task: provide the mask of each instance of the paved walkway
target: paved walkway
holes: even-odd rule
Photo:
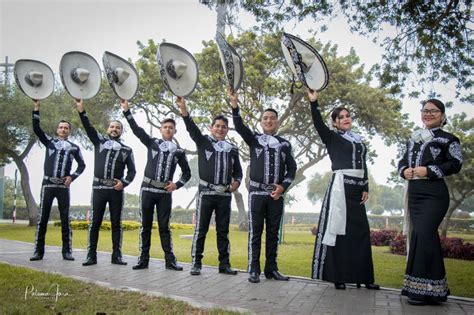
[[[85,267],[81,264],[86,256],[85,250],[75,250],[74,255],[76,260],[72,262],[64,261],[61,254],[61,247],[47,246],[43,261],[30,262],[29,258],[33,252],[33,244],[24,242],[4,240],[0,239],[0,262],[58,274],[107,287],[142,292],[148,294],[167,297],[187,302],[196,307],[207,308],[217,307],[230,310],[261,314],[464,314],[474,314],[474,300],[453,298],[441,306],[432,306],[416,307],[408,304],[405,297],[401,297],[398,290],[386,289],[375,291],[350,287],[344,291],[335,290],[333,286],[324,282],[301,278],[293,278],[288,282],[268,280],[261,276],[261,284],[252,284],[247,281],[247,274],[243,272],[233,276],[219,274],[215,267],[203,267],[201,276],[189,276],[190,265],[183,263],[184,271],[178,272],[165,269],[164,261],[157,259],[150,260],[150,269],[135,271],[130,268],[138,259],[132,256],[123,256],[129,264],[125,266],[111,265],[110,260],[110,253],[98,252],[98,265]]]

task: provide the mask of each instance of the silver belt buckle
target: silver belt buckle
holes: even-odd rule
[[[64,180],[60,178],[56,178],[50,177],[49,179],[52,183],[57,184],[63,184],[64,182]]]
[[[221,193],[223,193],[227,191],[228,187],[224,185],[215,185],[214,188],[215,191]]]
[[[103,178],[102,183],[107,186],[112,187],[115,185],[115,180],[113,179],[104,179]]]
[[[264,191],[271,192],[275,190],[276,188],[276,186],[272,184],[264,184],[263,189]]]
[[[166,187],[167,183],[160,182],[156,181],[152,182],[152,185],[156,187],[157,188],[162,188]]]

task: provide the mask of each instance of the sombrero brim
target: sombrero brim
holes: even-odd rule
[[[315,49],[311,45],[297,37],[287,33],[284,33],[281,40],[282,51],[287,62],[291,70],[294,74],[304,85],[313,90],[320,91],[327,87],[329,80],[329,73],[326,65],[323,59]],[[303,64],[301,56],[308,53],[313,54],[315,58],[311,66],[305,70],[302,64]]]
[[[116,95],[122,99],[130,100],[134,97],[138,89],[139,83],[139,78],[138,73],[133,65],[126,60],[117,55],[107,51],[105,51],[102,59],[107,79],[112,89]],[[121,68],[125,70],[129,73],[129,77],[123,82],[119,84],[115,81],[114,70],[117,68]]]
[[[21,59],[15,62],[14,69],[14,74],[15,80],[17,85],[23,93],[32,99],[41,100],[47,98],[53,92],[54,88],[54,75],[52,69],[46,64],[42,62],[34,60],[26,59]],[[26,78],[28,74],[32,71],[42,73],[43,75],[42,81],[40,85],[34,86],[28,83]]]
[[[216,40],[221,61],[228,83],[235,92],[240,88],[242,81],[244,73],[244,69],[242,60],[240,56],[236,51],[225,39],[221,33],[216,33]]]
[[[76,99],[89,99],[95,96],[99,92],[101,84],[101,71],[98,63],[93,57],[83,52],[76,51],[72,51],[63,55],[63,56],[60,62],[60,74],[61,80],[66,90],[70,95],[72,97]],[[74,81],[72,75],[73,70],[77,68],[83,68],[89,71],[90,73],[88,80],[81,84]]]
[[[194,91],[198,81],[198,65],[193,55],[183,48],[177,45],[169,43],[161,43],[157,53],[157,60],[160,70],[160,74],[167,88],[176,96],[187,97]],[[166,69],[166,64],[171,60],[182,61],[187,66],[185,71],[179,79],[172,78],[168,73]]]

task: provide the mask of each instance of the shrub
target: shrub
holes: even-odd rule
[[[440,237],[441,244],[443,255],[443,257],[448,258],[468,260],[474,260],[474,244],[466,242],[458,238]],[[390,244],[390,250],[392,254],[406,255],[406,237],[400,233],[395,238]]]
[[[378,246],[389,246],[391,241],[397,236],[398,232],[394,230],[384,229],[380,230],[374,230],[370,232],[371,241],[371,245]]]
[[[131,230],[137,230],[141,227],[141,223],[136,221],[131,221],[123,220],[122,223],[122,228],[124,231]],[[74,230],[86,230],[89,228],[89,224],[85,221],[71,221],[71,228]],[[189,229],[195,227],[191,224],[185,224],[171,223],[170,228],[173,229]],[[101,230],[111,230],[111,223],[107,221],[103,221],[101,226]],[[56,220],[53,225],[60,227],[62,222]],[[153,223],[153,230],[158,228],[157,222],[155,220]]]

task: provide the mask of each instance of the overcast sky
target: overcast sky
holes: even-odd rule
[[[107,50],[126,58],[137,60],[138,56],[137,40],[144,42],[151,38],[160,43],[163,39],[184,47],[193,53],[200,52],[202,48],[202,41],[212,39],[215,33],[216,14],[197,0],[151,0],[147,1],[81,0],[34,1],[30,0],[0,0],[0,62],[4,62],[5,56],[9,56],[9,63],[24,58],[40,60],[48,64],[57,73],[62,55],[68,51],[77,50],[89,53],[101,64],[103,51]],[[329,23],[329,30],[318,39],[325,43],[330,41],[339,45],[338,53],[345,56],[353,46],[367,69],[381,60],[381,49],[373,44],[370,39],[351,34],[343,20],[335,19]],[[93,153],[83,151],[87,166],[85,173],[72,184],[71,199],[72,204],[88,204],[90,200],[91,182],[93,171]],[[394,148],[386,148],[380,140],[374,140],[373,146],[379,156],[369,168],[378,183],[384,183],[392,170],[390,163],[396,152]],[[134,181],[126,190],[130,193],[138,194],[146,158],[146,148],[129,132],[124,135],[124,141],[133,148],[136,160],[144,162],[137,164],[137,175]],[[31,177],[31,186],[37,202],[39,199],[44,151],[36,145],[27,160]],[[291,191],[299,200],[285,211],[319,212],[319,207],[306,200],[306,181]],[[446,101],[450,100],[455,102],[454,107],[449,110],[449,114],[465,111],[471,118],[474,114],[471,106],[459,104],[454,100],[454,83],[436,87]],[[419,99],[403,99],[403,110],[410,114],[410,119],[419,125]],[[291,22],[285,27],[285,31],[306,38],[308,29],[319,27],[310,21],[296,25]],[[174,205],[186,206],[195,190],[181,189],[174,193]],[[181,123],[177,137],[184,146],[194,150],[194,143],[188,140],[188,135]],[[315,172],[323,173],[331,169],[327,158],[311,170],[311,174]],[[251,17],[241,11],[240,16],[245,28],[253,23]],[[10,163],[5,170],[5,176],[14,177],[15,165]],[[47,106],[43,106],[41,110],[47,110]],[[154,131],[155,137],[159,131]]]

